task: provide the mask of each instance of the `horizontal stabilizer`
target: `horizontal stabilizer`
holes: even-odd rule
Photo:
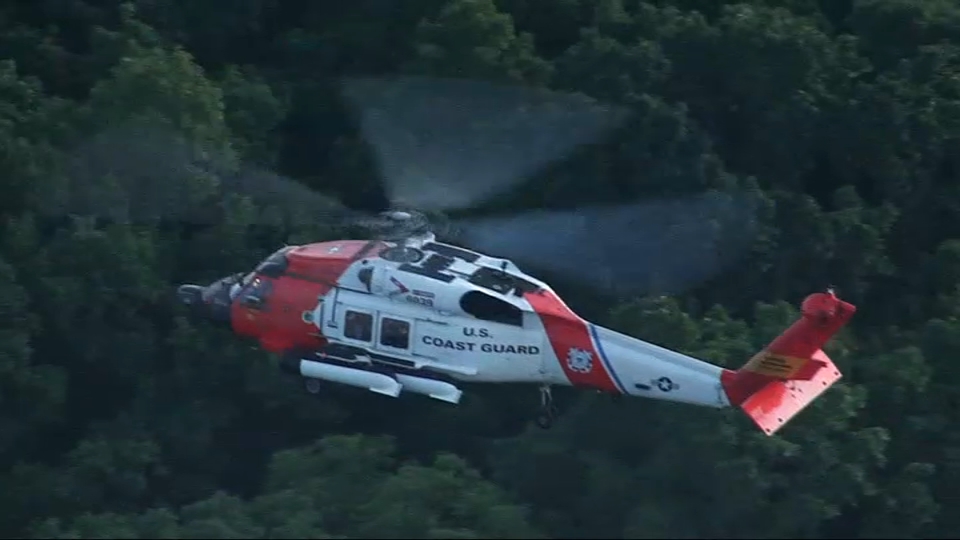
[[[739,406],[768,436],[773,434],[843,376],[822,349],[826,342],[848,322],[856,310],[855,306],[837,298],[832,291],[809,295],[802,304],[802,317],[781,334],[737,371],[725,370],[720,379],[731,406]]]
[[[741,408],[766,434],[771,435],[788,422],[802,410],[811,403],[843,376],[825,353],[818,351],[813,357],[821,366],[809,380],[772,380],[741,403]]]

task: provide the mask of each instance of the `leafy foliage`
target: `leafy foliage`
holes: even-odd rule
[[[80,1],[0,7],[0,331],[0,532],[50,538],[222,538],[953,537],[960,515],[950,510],[960,484],[960,311],[960,8],[950,0],[753,1],[647,0],[423,0],[349,3],[248,0],[224,4],[178,1],[125,3]],[[549,433],[527,427],[535,403],[496,386],[471,392],[458,410],[338,392],[310,400],[280,376],[270,357],[235,341],[224,331],[186,321],[170,299],[172,284],[245,270],[283,241],[319,240],[333,233],[231,189],[246,162],[277,169],[316,189],[354,200],[371,196],[376,166],[353,117],[335,91],[341,76],[449,76],[576,92],[631,110],[626,128],[553,166],[506,206],[568,205],[738,185],[757,193],[760,232],[742,264],[683,297],[626,299],[614,307],[586,299],[576,309],[602,315],[605,325],[730,367],[739,365],[797,315],[791,306],[811,290],[833,283],[862,310],[829,352],[848,376],[774,438],[757,433],[738,413],[635,401],[616,404],[588,393],[564,396],[565,415]],[[208,228],[164,223],[162,213],[190,207],[217,218]],[[170,147],[154,145],[156,133],[174,133]]]

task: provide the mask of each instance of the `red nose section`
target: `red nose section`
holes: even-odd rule
[[[283,252],[282,272],[269,275],[259,272],[234,299],[231,311],[231,320],[234,331],[237,335],[258,340],[262,348],[270,352],[283,353],[293,349],[315,349],[326,343],[317,326],[303,314],[315,310],[320,299],[331,289],[354,262],[367,257],[375,257],[385,246],[378,241],[339,240],[310,244],[289,248]]]

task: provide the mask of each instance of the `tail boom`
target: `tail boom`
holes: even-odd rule
[[[802,317],[736,371],[726,370],[721,374],[721,383],[731,405],[738,406],[768,435],[772,435],[841,378],[841,373],[822,349],[826,342],[847,323],[856,311],[855,306],[841,300],[831,291],[809,295],[801,305]]]

